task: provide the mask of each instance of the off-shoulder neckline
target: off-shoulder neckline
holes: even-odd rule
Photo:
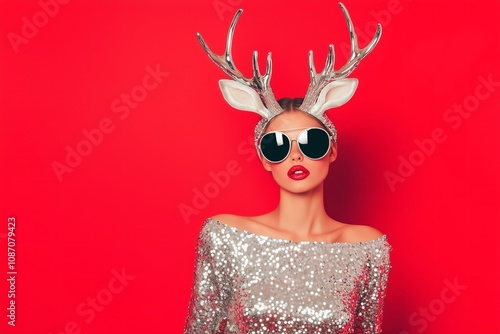
[[[301,245],[312,244],[319,245],[317,244],[328,245],[348,246],[359,245],[369,245],[371,244],[385,241],[388,235],[384,234],[374,239],[369,240],[365,241],[353,242],[341,242],[319,241],[306,241],[308,240],[300,241],[296,241],[288,239],[272,237],[258,234],[242,229],[232,226],[226,224],[214,218],[211,217],[206,219],[205,224],[211,221],[216,223],[235,232],[239,232],[250,236],[264,239],[270,241]]]

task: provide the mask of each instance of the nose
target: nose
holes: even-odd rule
[[[303,160],[303,157],[302,153],[299,149],[296,140],[292,140],[291,147],[290,157],[293,163],[294,162],[301,161]]]

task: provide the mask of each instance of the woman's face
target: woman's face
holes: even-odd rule
[[[332,142],[330,146],[330,151],[322,158],[318,160],[312,160],[302,154],[297,145],[296,139],[298,135],[304,128],[313,127],[323,127],[319,121],[301,111],[293,111],[289,112],[285,112],[273,119],[265,132],[278,131],[284,132],[292,141],[290,153],[286,159],[279,163],[272,163],[263,158],[262,161],[264,168],[272,173],[274,179],[280,187],[294,193],[300,193],[312,190],[321,185],[328,173],[330,163],[336,159],[337,151]],[[309,174],[305,178],[302,172],[300,177],[297,173],[289,175],[293,166],[300,166],[306,169]],[[285,130],[287,129],[296,129],[294,130]]]

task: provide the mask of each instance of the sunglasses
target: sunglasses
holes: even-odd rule
[[[284,161],[289,155],[291,151],[291,145],[292,141],[296,141],[298,148],[302,154],[312,160],[317,160],[323,158],[328,152],[330,148],[332,137],[327,131],[321,128],[312,127],[302,130],[295,139],[292,139],[284,133],[280,131],[274,131],[266,133],[258,142],[258,148],[264,158],[272,163],[278,163]],[[289,130],[296,130],[294,129],[286,129]]]

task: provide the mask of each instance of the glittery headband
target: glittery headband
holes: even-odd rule
[[[215,54],[204,41],[200,33],[196,33],[199,43],[212,61],[234,80],[220,80],[219,85],[225,100],[236,109],[258,113],[262,118],[255,127],[255,144],[257,148],[259,139],[269,122],[284,111],[275,98],[270,85],[272,70],[271,51],[267,56],[266,73],[261,75],[258,64],[258,53],[254,50],[252,59],[253,73],[253,78],[246,77],[236,68],[231,54],[232,40],[236,24],[243,10],[239,9],[236,13],[230,25],[226,41],[226,46],[224,54],[220,55]],[[372,51],[380,39],[382,28],[379,22],[374,36],[370,43],[363,49],[359,48],[354,27],[347,10],[343,4],[339,2],[348,26],[350,36],[351,54],[346,64],[338,70],[334,70],[333,66],[335,57],[333,44],[330,44],[326,62],[322,72],[317,73],[314,65],[313,52],[309,50],[309,61],[310,83],[304,101],[298,109],[313,116],[323,124],[331,133],[336,144],[337,140],[337,133],[335,127],[324,111],[328,109],[343,105],[353,96],[358,84],[358,80],[354,78],[345,79],[358,65],[361,60]]]

